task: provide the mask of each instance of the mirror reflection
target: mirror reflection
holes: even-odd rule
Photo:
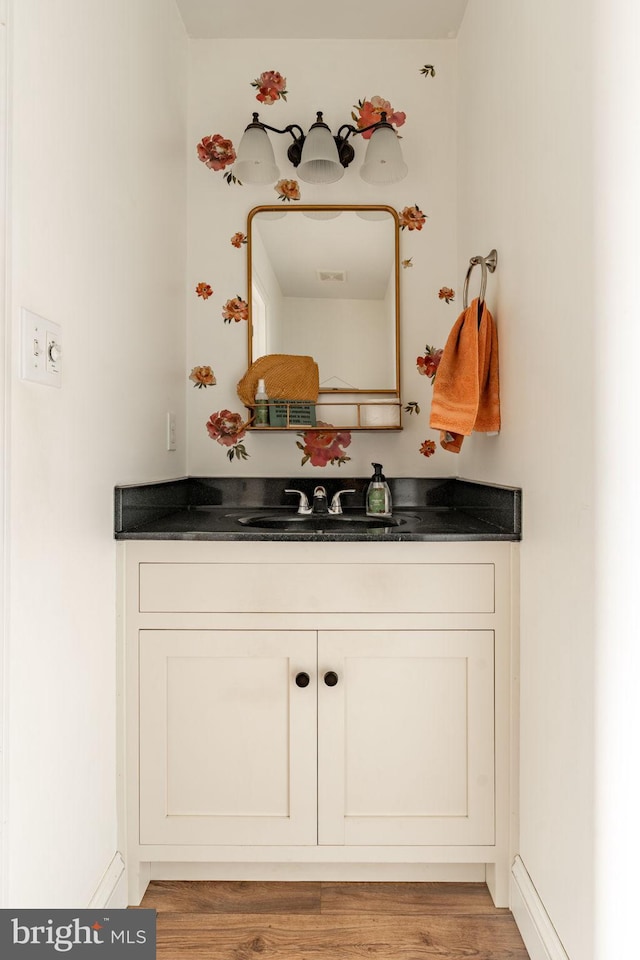
[[[280,207],[259,207],[250,212],[248,225],[249,287],[249,364],[266,354],[290,354],[312,356],[319,366],[320,393],[397,393],[399,356],[398,223],[396,211],[388,206],[298,207],[284,210]]]

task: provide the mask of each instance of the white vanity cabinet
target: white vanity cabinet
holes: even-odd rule
[[[431,865],[430,879],[448,878],[453,865],[472,880],[486,877],[497,903],[506,904],[509,861],[511,712],[510,707],[511,588],[516,548],[511,543],[330,542],[239,542],[129,541],[119,545],[122,594],[123,731],[127,858],[132,903],[138,902],[149,877],[351,877],[356,864],[376,880],[376,865],[394,866],[396,879],[413,879],[420,865]]]

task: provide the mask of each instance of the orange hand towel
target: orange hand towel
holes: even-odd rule
[[[496,326],[490,312],[484,304],[480,307],[477,297],[467,309],[460,314],[447,340],[434,382],[430,421],[430,426],[441,430],[440,443],[443,448],[456,453],[460,451],[464,437],[474,430],[480,432],[497,432],[500,428],[498,349]],[[478,325],[479,308],[483,311]]]

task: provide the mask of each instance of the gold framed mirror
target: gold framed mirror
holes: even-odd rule
[[[311,355],[319,366],[320,394],[383,394],[400,397],[399,221],[396,210],[386,205],[298,205],[294,207],[262,206],[251,209],[248,218],[248,365],[266,354]]]

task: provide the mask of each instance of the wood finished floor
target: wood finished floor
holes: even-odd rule
[[[389,883],[152,881],[140,906],[157,910],[157,960],[366,960],[528,960],[528,956],[510,911],[495,908],[484,883]]]

